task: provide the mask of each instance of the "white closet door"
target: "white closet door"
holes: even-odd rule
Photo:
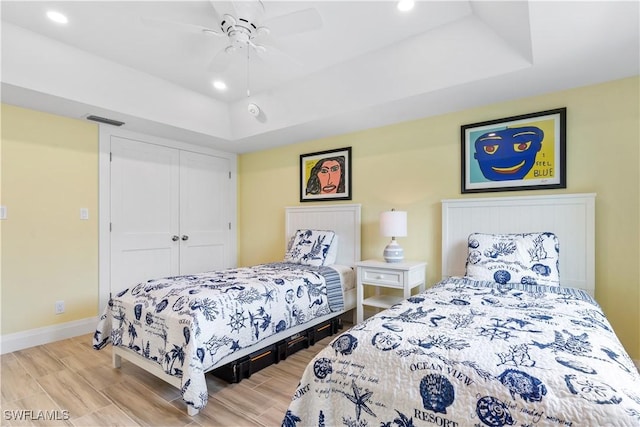
[[[180,151],[180,232],[181,236],[180,253],[180,274],[191,274],[205,271],[216,270],[230,267],[231,261],[229,250],[230,245],[229,214],[231,183],[229,176],[230,167],[228,159],[186,151]]]
[[[179,274],[179,259],[180,241],[172,236],[179,236],[179,166],[180,150],[112,136],[111,143],[111,292],[116,292],[151,278],[165,277]]]

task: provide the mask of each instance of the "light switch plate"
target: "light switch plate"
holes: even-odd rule
[[[80,211],[80,219],[83,220],[88,220],[89,218],[89,212],[87,208],[81,208]]]
[[[3,205],[1,206],[0,207],[0,220],[4,220],[7,219],[7,207]]]

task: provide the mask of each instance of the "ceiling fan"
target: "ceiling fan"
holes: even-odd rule
[[[226,39],[226,44],[214,55],[209,67],[211,71],[224,71],[229,65],[234,56],[247,56],[236,54],[244,50],[252,50],[261,59],[279,61],[287,59],[291,62],[295,60],[278,49],[273,45],[273,39],[269,44],[268,36],[282,37],[315,30],[322,28],[322,20],[318,12],[315,8],[304,9],[273,17],[266,17],[265,3],[261,0],[215,1],[210,0],[216,23],[210,27],[151,18],[142,18],[145,23],[153,25],[171,26],[178,29],[210,35]]]

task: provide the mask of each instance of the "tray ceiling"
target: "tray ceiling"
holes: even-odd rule
[[[401,13],[393,1],[264,1],[264,11],[252,19],[271,28],[271,35],[257,36],[254,41],[265,46],[266,52],[240,49],[228,57],[223,51],[230,40],[201,32],[200,27],[219,29],[215,21],[227,11],[256,6],[260,2],[156,1],[78,1],[72,2],[2,1],[2,101],[80,119],[92,114],[123,121],[127,129],[242,153],[465,109],[640,74],[639,2],[513,1],[418,1],[411,12]],[[45,18],[48,10],[57,10],[70,18],[67,25],[58,25]],[[248,113],[248,103],[258,104],[261,113],[256,117]],[[228,88],[221,92],[212,87],[213,80],[223,80]]]

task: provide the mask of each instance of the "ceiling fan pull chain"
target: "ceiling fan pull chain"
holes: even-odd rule
[[[250,102],[250,77],[249,73],[250,61],[250,45],[248,41],[246,46],[247,52],[247,98]],[[261,113],[260,109],[256,104],[249,102],[247,107],[249,114],[257,118]]]
[[[249,74],[250,60],[250,47],[248,43],[247,44],[247,49],[246,47],[247,53],[247,98],[251,97],[250,96],[250,78]]]

